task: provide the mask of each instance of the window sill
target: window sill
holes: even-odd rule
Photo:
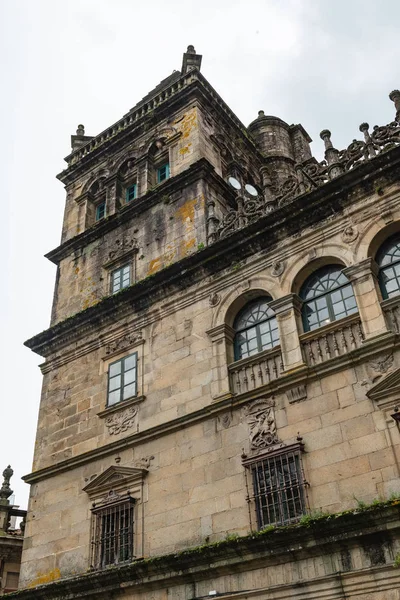
[[[98,418],[104,418],[110,415],[140,403],[145,400],[145,395],[136,396],[113,405],[98,413]]]

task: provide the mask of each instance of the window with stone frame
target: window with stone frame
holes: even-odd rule
[[[301,459],[302,449],[300,444],[295,444],[250,458],[246,458],[243,462],[246,468],[246,478],[248,490],[248,498],[254,509],[258,530],[270,525],[287,525],[298,522],[301,517],[307,512],[306,505],[306,491]]]
[[[138,353],[135,352],[124,357],[109,364],[108,373],[108,383],[107,406],[112,406],[120,402],[127,400],[136,396],[138,387]]]
[[[233,326],[235,331],[234,344],[234,357],[236,361],[253,355],[276,346],[280,344],[278,326],[274,311],[267,304],[273,299],[269,297],[261,297],[247,303],[236,317]]]
[[[386,240],[377,253],[376,258],[376,262],[379,267],[379,276],[378,274],[379,283],[383,299],[391,298],[400,294],[400,234],[398,233]]]
[[[351,283],[343,272],[343,267],[340,265],[329,265],[319,269],[310,276],[303,285],[300,291],[300,297],[303,301],[303,306],[302,311],[304,331],[309,331],[314,330],[337,320],[341,319],[358,312],[358,308]]]
[[[132,269],[131,264],[128,263],[116,269],[111,272],[110,283],[110,289],[112,295],[131,285],[131,271]]]
[[[127,563],[134,559],[134,514],[135,500],[128,494],[121,496],[116,493],[111,491],[107,498],[98,507],[95,503],[92,508],[91,561],[91,567],[96,570],[105,568],[112,565]]]
[[[89,227],[105,218],[107,215],[106,192],[105,185],[105,178],[100,176],[90,187],[87,194],[85,223],[85,227]]]

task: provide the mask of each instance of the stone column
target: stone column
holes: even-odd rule
[[[284,371],[287,372],[297,368],[306,366],[302,354],[299,334],[302,330],[302,323],[301,314],[302,300],[295,294],[290,294],[269,303],[269,305],[276,314],[279,331],[282,356],[284,367]]]
[[[207,333],[211,339],[213,344],[213,355],[211,364],[212,372],[211,393],[213,401],[220,400],[232,396],[230,385],[228,366],[233,360],[233,342],[235,333],[232,327],[226,324],[221,324],[207,331]]]
[[[380,303],[380,298],[378,294],[378,283],[377,278],[378,270],[378,266],[372,258],[367,259],[343,269],[343,273],[348,277],[352,284],[366,340],[389,332]]]

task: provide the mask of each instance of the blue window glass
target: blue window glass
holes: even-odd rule
[[[304,284],[300,292],[300,297],[304,301],[303,308],[303,322],[305,331],[313,330],[357,312],[358,310],[351,283],[342,272],[343,267],[339,265],[330,265],[320,269],[309,277]]]
[[[117,292],[126,287],[130,286],[131,281],[130,280],[130,271],[131,273],[130,265],[127,265],[115,270],[111,273],[111,293],[113,294]]]
[[[110,364],[109,366],[108,379],[108,394],[107,405],[111,406],[117,403],[128,399],[137,395],[137,353],[134,353]]]
[[[106,206],[105,202],[101,202],[103,203],[97,205],[96,209],[96,213],[95,217],[96,221],[98,221],[105,217],[105,210]]]
[[[273,311],[267,304],[272,298],[262,297],[249,303],[240,311],[235,320],[234,324],[235,336],[234,340],[235,360],[239,360],[256,354],[264,350],[269,349],[279,344],[279,334],[276,317]]]
[[[169,178],[169,166],[168,162],[157,169],[157,183],[161,183],[163,181]]]
[[[136,184],[132,184],[126,191],[126,203],[128,203],[137,197],[137,186]]]
[[[396,234],[387,240],[382,246],[378,252],[376,257],[376,261],[379,267],[379,282],[383,298],[385,299],[400,295],[400,234]]]

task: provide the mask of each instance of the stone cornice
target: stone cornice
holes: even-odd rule
[[[66,185],[73,181],[92,164],[124,144],[126,140],[140,136],[144,131],[144,125],[150,117],[162,119],[166,115],[190,103],[195,98],[202,99],[217,108],[221,116],[236,128],[242,132],[244,140],[254,152],[261,156],[254,143],[249,136],[247,129],[201,73],[195,69],[183,75],[169,86],[174,91],[162,99],[161,97],[164,91],[158,93],[160,101],[149,99],[135,107],[134,112],[130,111],[121,119],[77,149],[65,158],[69,166],[56,177]]]
[[[342,214],[345,207],[349,206],[354,198],[355,187],[361,186],[362,194],[372,193],[374,177],[381,177],[387,168],[391,168],[391,176],[395,178],[399,176],[400,148],[396,148],[365,163],[306,195],[298,196],[294,200],[244,228],[196,253],[177,262],[157,273],[150,278],[141,281],[118,294],[104,299],[97,304],[61,322],[24,343],[38,354],[46,356],[77,340],[98,327],[102,321],[105,325],[111,320],[115,322],[116,312],[125,313],[133,308],[139,311],[145,306],[167,297],[174,291],[185,289],[202,280],[207,276],[231,265],[233,255],[238,261],[246,258],[261,250],[270,251],[277,248],[280,240],[301,231],[303,227],[315,226],[333,213]],[[211,171],[216,180],[225,183]],[[71,240],[70,252],[73,248],[74,240]],[[203,159],[199,163],[210,164]]]
[[[374,507],[350,511],[313,520],[305,525],[278,528],[241,537],[165,555],[136,560],[130,564],[111,567],[101,571],[85,573],[29,589],[20,590],[6,597],[22,600],[70,600],[84,597],[88,600],[111,597],[114,593],[119,594],[131,588],[138,594],[152,593],[157,589],[164,589],[197,581],[235,574],[273,564],[280,565],[291,560],[299,560],[313,556],[332,554],[354,543],[362,544],[364,538],[370,540],[375,533],[388,539],[399,534],[400,526],[400,508],[395,502],[386,502]],[[389,565],[368,568],[368,575],[365,569],[352,569],[348,572],[322,576],[308,582],[307,590],[308,598],[315,600],[321,597],[321,585],[326,589],[325,598],[332,600],[346,593],[347,585],[352,586],[355,575],[360,579],[367,577],[364,585],[374,586],[370,591],[376,591],[376,575],[386,572],[385,590],[398,588],[400,576],[390,563]],[[235,597],[245,598],[274,593],[278,586],[271,585],[267,588],[233,593]],[[279,591],[288,596],[293,594],[293,583],[279,586]],[[228,591],[225,598],[233,598]],[[314,581],[318,589],[313,588]],[[382,590],[383,580],[380,576]]]
[[[381,352],[391,351],[400,345],[400,335],[388,334],[384,336],[378,336],[369,340],[360,347],[343,355],[310,367],[305,366],[287,373],[265,385],[234,396],[228,395],[220,399],[214,398],[211,404],[196,411],[147,429],[127,436],[103,446],[34,472],[23,477],[24,481],[30,484],[80,466],[89,462],[115,453],[124,449],[128,446],[134,446],[174,432],[198,422],[217,416],[226,410],[238,407],[255,398],[266,397],[280,393],[300,384],[307,384],[324,376],[333,374],[347,367],[352,367]]]

